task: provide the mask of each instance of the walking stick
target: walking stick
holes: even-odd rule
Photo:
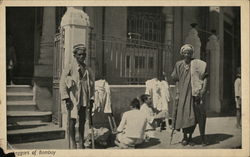
[[[71,110],[69,109],[67,109],[67,129],[68,143],[68,148],[71,149],[70,136],[71,135],[70,132],[70,124],[71,114]]]
[[[175,127],[173,128],[172,129],[170,140],[170,146],[173,138],[173,136],[175,129]],[[174,120],[175,122],[175,119]]]
[[[93,105],[94,104],[90,103],[89,114],[89,123],[91,130],[91,137],[92,149],[95,149],[94,138],[94,130],[93,126],[92,113],[92,109]]]
[[[173,108],[173,117],[172,126],[173,126],[170,138],[170,146],[173,138],[173,136],[176,126],[176,121],[177,113],[178,103],[178,99],[175,99],[175,104]]]
[[[110,126],[112,133],[115,133],[117,129],[116,123],[114,117],[112,113],[111,112],[108,116],[108,118]]]
[[[112,122],[110,115],[108,115],[108,118],[110,126],[112,133],[114,133],[115,132],[113,127]]]

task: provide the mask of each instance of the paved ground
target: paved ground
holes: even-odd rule
[[[208,144],[207,146],[203,147],[199,144],[200,142],[199,132],[197,127],[193,136],[195,142],[198,144],[194,146],[183,146],[179,143],[182,138],[182,132],[175,132],[171,146],[169,143],[171,130],[169,129],[161,131],[156,131],[156,138],[151,140],[150,141],[139,146],[138,149],[201,149],[220,148],[224,149],[229,148],[227,149],[234,148],[240,148],[242,141],[241,137],[242,133],[242,130],[235,127],[235,117],[215,117],[207,119],[207,127],[206,131]],[[66,140],[62,139],[63,140],[53,140],[49,141],[35,142],[20,144],[15,144],[10,146],[16,149],[67,149]],[[107,149],[114,149],[117,147],[110,147]]]

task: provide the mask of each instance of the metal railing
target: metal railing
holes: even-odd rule
[[[163,70],[167,75],[168,78],[170,75],[170,70],[167,70],[172,68],[172,45],[166,45],[161,43],[144,40],[129,38],[120,38],[112,36],[98,36],[92,33],[90,42],[90,54],[96,56],[96,60],[102,69],[98,70],[103,72],[98,74],[98,75],[105,78],[112,84],[143,84],[147,80],[156,77],[161,77]],[[101,55],[103,57],[97,57]]]

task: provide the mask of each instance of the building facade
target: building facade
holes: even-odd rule
[[[187,42],[187,38],[195,39],[200,54],[200,58],[208,63],[209,78],[209,91],[207,95],[207,107],[209,111],[214,111],[218,113],[227,112],[235,108],[234,101],[233,84],[236,72],[236,68],[241,65],[240,30],[240,7],[77,7],[82,10],[89,16],[90,23],[89,42],[88,46],[89,52],[89,63],[95,71],[96,78],[104,78],[112,85],[132,85],[146,88],[141,85],[147,80],[156,77],[163,77],[163,71],[169,83],[172,84],[170,76],[174,66],[175,62],[181,59],[179,52],[180,47]],[[52,111],[57,119],[61,109],[55,103],[59,101],[58,82],[61,72],[60,65],[64,56],[59,55],[61,45],[60,40],[64,33],[60,29],[61,20],[67,9],[66,7],[7,7],[6,12],[6,23],[7,33],[12,34],[15,44],[18,61],[18,65],[15,71],[15,84],[33,84],[36,88],[36,99],[39,109]],[[213,49],[213,44],[208,48],[209,37],[214,34],[216,37],[215,42],[217,46],[216,50]],[[195,29],[196,34],[192,35],[192,29]],[[194,22],[197,26],[193,27]]]

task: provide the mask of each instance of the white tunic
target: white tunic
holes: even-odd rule
[[[146,125],[147,121],[147,120],[143,113],[139,110],[133,109],[135,110],[132,110],[128,111],[123,114],[122,119],[117,129],[118,132],[124,132],[125,136],[127,137],[134,138],[138,138],[143,139]]]
[[[107,81],[103,80],[98,80],[96,81],[95,82],[95,100],[93,108],[93,110],[101,111],[105,113],[112,113],[111,104],[111,94],[109,85]]]
[[[153,107],[159,111],[168,110],[168,104],[170,100],[169,87],[168,82],[164,80],[163,81],[159,81],[159,80],[155,78],[147,81],[146,82],[146,89],[145,94],[151,95],[153,103]]]

